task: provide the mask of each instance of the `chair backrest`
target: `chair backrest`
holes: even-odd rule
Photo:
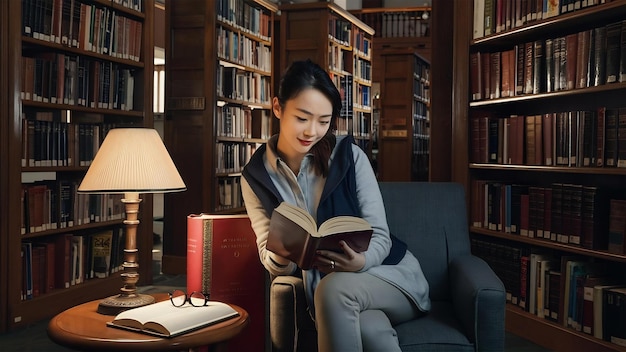
[[[384,201],[388,223],[391,233],[407,243],[409,249],[418,259],[430,286],[430,294],[431,300],[446,300],[450,298],[448,274],[448,264],[456,257],[460,255],[466,255],[470,253],[470,246],[466,208],[465,193],[463,187],[459,183],[435,182],[380,182],[379,184]]]

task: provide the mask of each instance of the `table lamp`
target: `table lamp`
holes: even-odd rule
[[[140,202],[139,193],[160,193],[184,191],[186,187],[157,131],[149,128],[120,128],[110,130],[107,134],[78,189],[78,193],[124,194],[122,202],[125,206],[125,219],[126,233],[123,269],[121,276],[124,285],[118,295],[109,297],[100,302],[97,312],[107,315],[115,315],[124,310],[154,303],[153,296],[137,293],[136,283],[139,279],[137,255],[137,228],[139,224],[138,215]]]

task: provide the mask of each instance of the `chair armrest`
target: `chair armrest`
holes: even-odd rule
[[[303,283],[302,279],[294,276],[277,276],[272,282],[270,289],[270,334],[272,345],[272,351],[289,351],[293,352],[302,350],[302,346],[317,348],[315,326],[308,312]]]
[[[459,319],[469,338],[473,338],[477,351],[504,351],[504,335],[506,300],[506,293],[502,282],[485,261],[478,257],[471,255],[457,257],[450,265],[450,280],[453,304]]]

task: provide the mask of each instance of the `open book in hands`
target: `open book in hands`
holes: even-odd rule
[[[311,269],[315,260],[317,250],[330,250],[338,252],[343,252],[339,244],[341,240],[345,241],[350,248],[357,252],[362,252],[367,250],[373,231],[369,223],[362,218],[351,216],[338,216],[327,220],[317,228],[316,222],[310,214],[305,210],[289,203],[282,202],[273,212],[270,221],[269,233],[266,248],[275,253],[294,262],[302,269],[306,270]]]
[[[108,326],[141,332],[162,337],[173,337],[223,321],[239,315],[237,311],[229,305],[225,303],[213,301],[209,301],[206,306],[202,306],[198,307],[188,304],[178,307],[174,306],[168,299],[160,302],[124,311],[115,316],[114,320],[107,323]]]

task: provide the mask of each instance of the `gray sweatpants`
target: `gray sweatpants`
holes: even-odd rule
[[[314,296],[318,339],[318,351],[323,352],[375,351],[391,352],[400,350],[394,325],[416,318],[421,313],[407,296],[396,287],[368,273],[340,272],[334,272],[324,277],[317,286]]]

